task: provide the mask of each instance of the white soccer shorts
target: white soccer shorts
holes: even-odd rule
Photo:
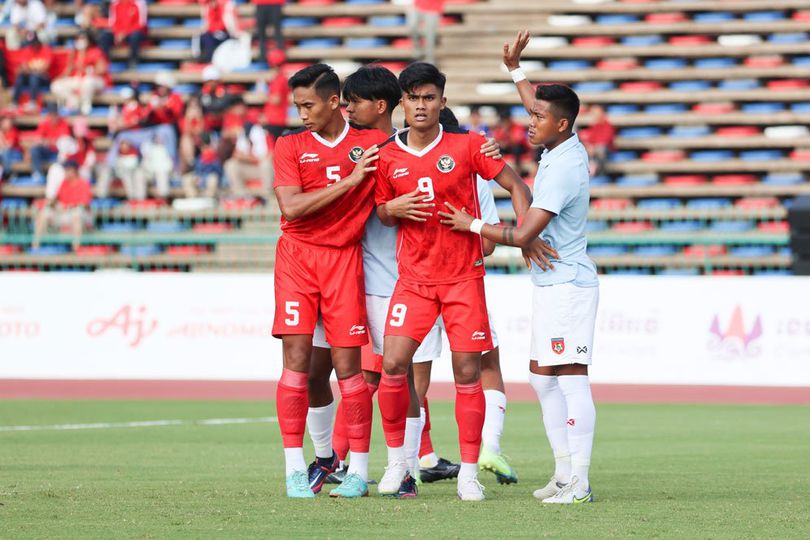
[[[570,364],[579,364],[590,365],[592,360],[593,339],[599,295],[599,287],[578,287],[570,283],[549,286],[534,286],[533,297],[532,331],[530,351],[530,359],[535,361],[541,366],[550,366]]]

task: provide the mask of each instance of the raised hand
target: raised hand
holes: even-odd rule
[[[522,30],[518,33],[514,42],[511,46],[507,43],[504,44],[503,49],[503,61],[506,67],[511,71],[520,67],[520,62],[521,54],[528,44],[530,39],[529,30]]]

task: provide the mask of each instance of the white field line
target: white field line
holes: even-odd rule
[[[0,432],[37,431],[53,431],[99,429],[138,428],[195,425],[212,426],[238,424],[265,423],[273,423],[277,421],[277,417],[258,417],[256,418],[216,418],[197,420],[181,420],[177,419],[165,420],[100,423],[70,424],[42,425],[18,425],[0,426]]]

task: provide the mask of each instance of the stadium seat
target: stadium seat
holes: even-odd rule
[[[755,79],[724,79],[718,83],[718,88],[722,90],[737,91],[752,90],[760,87],[760,82]]]
[[[730,150],[702,150],[700,151],[695,151],[690,154],[689,159],[693,161],[714,162],[734,159],[734,153]]]
[[[692,258],[697,258],[716,257],[725,255],[727,252],[727,247],[724,245],[716,245],[696,244],[694,245],[690,245],[685,247],[682,252],[684,256]]]
[[[652,246],[640,246],[634,249],[633,254],[640,257],[666,257],[675,255],[678,251],[677,247],[670,245],[656,245]]]
[[[739,158],[745,161],[766,161],[782,159],[784,155],[783,151],[772,149],[763,149],[759,150],[748,150],[740,152]]]
[[[746,220],[719,220],[712,223],[709,228],[712,232],[719,233],[738,233],[747,231],[753,229],[755,225],[751,222]]]
[[[685,159],[685,152],[682,150],[652,150],[654,151],[643,152],[641,156],[642,161],[653,163],[669,163],[681,161]]]
[[[760,258],[770,256],[774,254],[773,248],[769,246],[733,246],[728,251],[728,255],[733,257],[756,258]]]
[[[579,94],[588,93],[596,93],[607,92],[615,89],[616,85],[611,81],[587,81],[574,84],[572,88]]]
[[[618,137],[629,138],[647,138],[660,136],[662,132],[661,128],[655,127],[635,127],[631,128],[624,128],[618,131]]]
[[[673,91],[690,92],[702,92],[711,88],[711,83],[706,80],[684,80],[680,81],[674,81],[668,84],[668,88]]]
[[[686,207],[692,209],[699,209],[703,210],[728,208],[732,206],[731,200],[727,198],[696,198],[688,201]]]
[[[712,183],[716,185],[731,186],[751,185],[756,183],[758,179],[755,175],[739,174],[729,174],[727,175],[717,175],[712,178]]]
[[[682,12],[661,12],[657,13],[650,13],[644,16],[644,21],[651,24],[670,24],[682,22],[688,20],[687,15]]]
[[[662,83],[655,81],[627,81],[629,82],[624,82],[619,85],[620,90],[627,92],[636,92],[640,93],[645,92],[655,92],[661,90],[663,87]]]
[[[713,12],[697,13],[692,16],[692,21],[697,23],[714,24],[722,23],[732,21],[735,19],[735,15],[729,12],[724,12],[719,11]]]
[[[636,206],[638,209],[649,210],[669,210],[680,207],[681,203],[678,199],[670,198],[657,198],[655,199],[641,199],[637,201]]]
[[[591,201],[590,207],[595,210],[622,210],[631,206],[632,202],[630,199],[618,198],[599,198]]]
[[[724,114],[732,112],[735,110],[735,105],[730,102],[713,102],[709,103],[697,103],[692,107],[692,111],[699,113],[712,115],[719,114]]]
[[[636,174],[634,175],[624,175],[617,178],[616,185],[630,187],[650,186],[658,183],[658,177],[654,174]]]
[[[587,251],[588,255],[592,257],[604,257],[621,256],[627,254],[628,248],[623,245],[589,245]]]
[[[114,246],[108,245],[104,245],[101,244],[97,245],[93,245],[81,246],[75,250],[76,255],[81,256],[106,256],[111,254],[115,252]]]
[[[688,186],[699,185],[707,183],[707,177],[702,175],[671,175],[664,177],[663,182],[665,185],[672,186]]]
[[[805,182],[804,174],[797,172],[793,173],[787,172],[782,173],[767,173],[762,179],[762,183],[766,185],[797,185]]]
[[[668,70],[681,69],[687,66],[686,60],[679,58],[665,58],[661,59],[652,59],[644,62],[644,67],[653,70]]]
[[[629,233],[639,233],[653,230],[655,228],[651,222],[647,221],[628,221],[626,222],[618,222],[612,226],[612,230],[616,232]]]
[[[710,70],[730,68],[737,65],[736,59],[728,57],[715,57],[713,58],[699,58],[694,61],[694,67],[698,69],[706,69]]]
[[[681,233],[698,231],[703,229],[703,225],[701,222],[694,220],[680,220],[676,221],[667,221],[660,223],[659,230],[671,233]]]
[[[147,244],[145,245],[125,245],[120,248],[119,253],[122,255],[132,257],[147,257],[157,255],[161,253],[161,249],[158,245]]]
[[[686,276],[695,276],[700,275],[700,270],[694,267],[680,268],[673,267],[675,268],[665,268],[656,272],[657,277],[658,276],[681,277]]]
[[[634,58],[608,58],[597,61],[595,65],[596,69],[606,71],[621,71],[635,69],[638,65],[638,61]]]
[[[690,125],[688,126],[675,126],[671,128],[668,134],[671,137],[698,137],[705,136],[711,133],[710,127],[703,125]]]
[[[780,204],[779,199],[772,197],[764,197],[760,198],[754,197],[745,197],[740,199],[735,203],[735,207],[742,209],[758,209],[777,208]]]
[[[638,156],[637,152],[627,150],[623,151],[619,151],[610,153],[607,160],[611,163],[620,163],[620,162],[636,160]]]
[[[639,16],[628,14],[606,14],[597,16],[595,20],[596,24],[601,25],[622,25],[635,23],[641,21]]]
[[[703,35],[685,35],[681,36],[673,36],[669,38],[669,43],[674,46],[684,47],[685,46],[699,46],[711,43],[714,41],[709,36]]]
[[[613,105],[609,105],[606,110],[607,114],[610,116],[617,116],[636,113],[640,110],[637,105],[625,104],[617,104]]]
[[[787,18],[784,12],[778,11],[756,11],[752,12],[748,12],[743,14],[743,19],[750,22],[774,22],[783,20]]]
[[[720,137],[748,137],[758,135],[760,134],[760,129],[755,126],[726,126],[717,128],[714,133]]]
[[[688,105],[681,103],[668,103],[666,104],[653,104],[645,106],[644,112],[648,114],[663,114],[667,115],[680,114],[688,111]]]
[[[779,234],[790,234],[790,224],[786,221],[769,221],[757,224],[757,230],[768,233]]]

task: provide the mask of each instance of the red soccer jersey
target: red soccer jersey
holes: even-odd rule
[[[275,176],[274,187],[287,186],[300,186],[304,192],[322,189],[346,177],[351,173],[364,150],[386,139],[386,135],[378,130],[357,129],[347,123],[343,133],[332,143],[307,130],[300,130],[280,137],[275,143]],[[372,210],[375,185],[372,178],[368,177],[361,184],[353,188],[334,203],[312,214],[289,222],[282,218],[281,231],[290,238],[312,245],[324,247],[345,247],[360,242],[366,222]]]
[[[92,190],[89,182],[82,178],[76,178],[72,180],[65,180],[61,185],[58,192],[57,199],[62,206],[69,208],[80,206],[88,206],[92,200]]]
[[[441,223],[437,212],[446,208],[444,203],[448,202],[479,217],[480,212],[477,194],[476,173],[487,179],[495,178],[504,167],[503,161],[495,160],[479,153],[484,140],[482,136],[457,129],[441,130],[438,139],[419,152],[405,145],[406,134],[399,135],[396,142],[381,148],[378,170],[375,175],[377,205],[418,189],[430,197],[424,201],[436,204],[432,215],[425,223],[400,219],[397,248],[397,256],[400,278],[417,284],[437,284],[452,283],[485,275],[482,244],[480,236],[467,232],[454,232]]]

